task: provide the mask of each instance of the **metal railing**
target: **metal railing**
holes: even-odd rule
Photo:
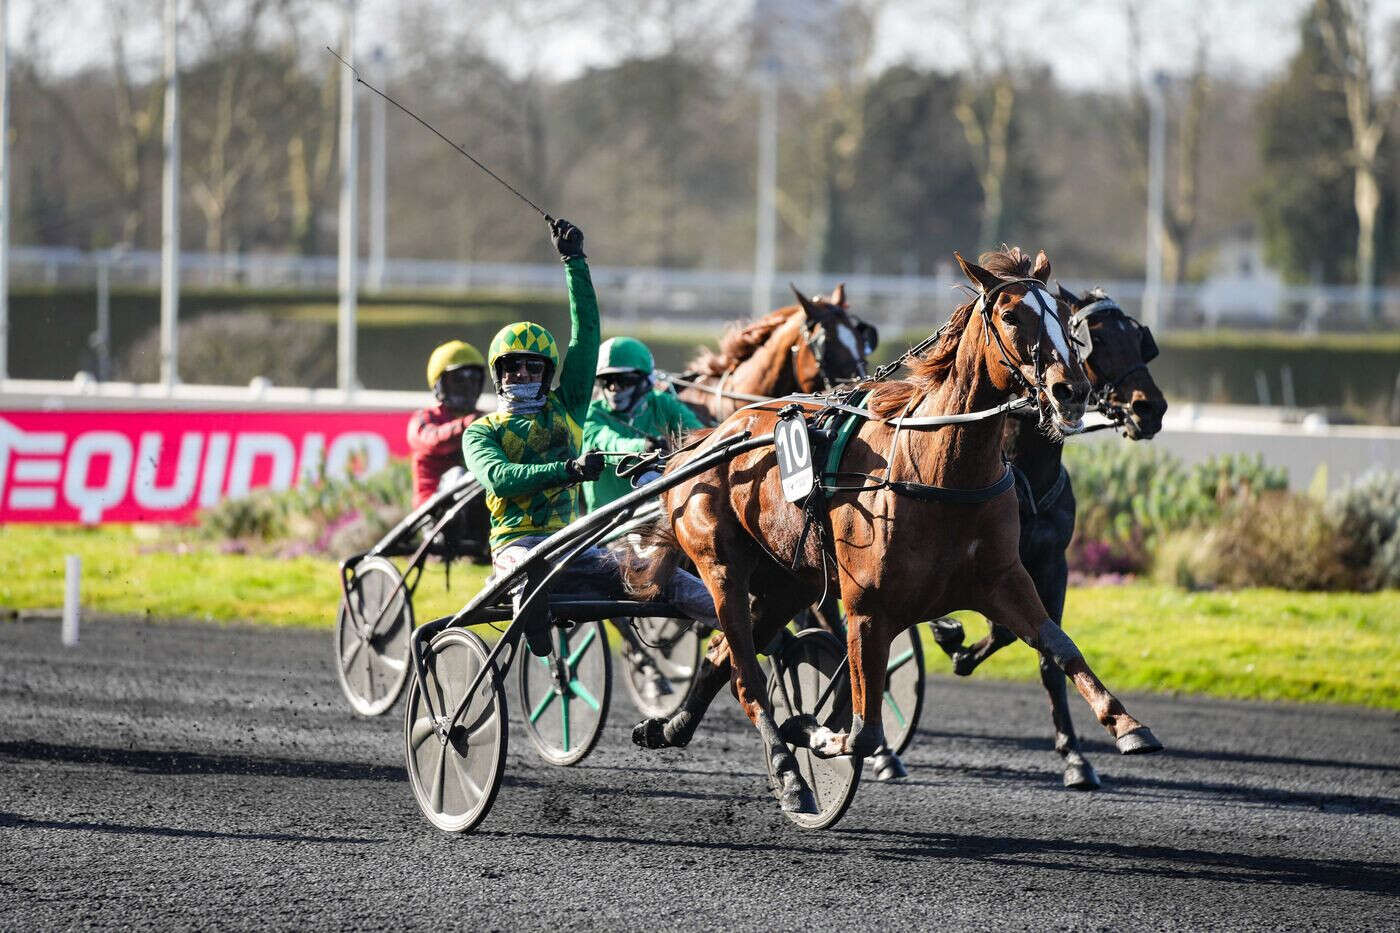
[[[1162,328],[1196,328],[1228,325],[1320,331],[1367,330],[1400,326],[1400,287],[1375,288],[1373,313],[1363,311],[1363,292],[1358,287],[1331,285],[1290,286],[1263,279],[1217,279],[1167,288],[1161,296]],[[591,270],[610,317],[623,321],[706,326],[750,316],[754,275],[749,272],[596,265]],[[789,281],[810,292],[825,292],[842,280],[855,312],[893,333],[920,329],[952,307],[954,289],[965,283],[948,268],[932,276],[794,272],[776,274],[769,307],[790,303]],[[337,257],[244,253],[217,254],[186,252],[180,256],[180,280],[185,287],[333,291],[337,283]],[[461,292],[470,290],[517,294],[557,293],[561,279],[558,264],[468,263],[438,260],[392,259],[385,261],[382,283],[384,292]],[[84,251],[72,248],[13,247],[10,256],[10,285],[93,286],[104,267],[112,287],[159,287],[160,253],[146,250]],[[1141,280],[1063,280],[1072,290],[1101,285],[1131,314],[1140,316],[1145,285]],[[360,264],[362,289],[365,264]]]

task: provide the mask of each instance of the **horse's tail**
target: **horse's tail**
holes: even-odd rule
[[[657,599],[674,573],[681,559],[682,552],[668,516],[664,514],[649,527],[637,533],[630,558],[623,563],[622,576],[624,587],[633,598],[648,601]]]
[[[673,528],[670,511],[666,504],[668,492],[661,495],[662,513],[652,524],[632,536],[633,547],[630,559],[623,562],[622,575],[624,586],[629,595],[641,600],[652,600],[657,598],[677,568],[683,553]],[[670,458],[666,467],[667,471],[677,468],[699,453],[698,445],[713,432],[714,428],[700,428],[687,433],[682,440],[683,448]]]

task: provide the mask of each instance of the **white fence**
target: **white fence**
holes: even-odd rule
[[[1374,329],[1377,320],[1362,313],[1360,290],[1350,286],[1281,286],[1264,280],[1218,279],[1202,283],[1176,286],[1163,293],[1164,327],[1195,327],[1225,324],[1295,328],[1309,331]],[[609,315],[619,319],[710,325],[749,316],[754,277],[748,272],[609,266],[591,268]],[[769,308],[789,303],[788,281],[810,292],[827,291],[843,280],[855,312],[894,333],[926,327],[931,311],[942,316],[952,305],[953,289],[963,281],[948,268],[933,276],[794,272],[777,274]],[[180,279],[186,286],[327,291],[337,288],[337,258],[263,254],[214,254],[186,252],[180,258]],[[520,294],[557,293],[561,280],[558,264],[466,263],[430,260],[392,259],[385,262],[381,287],[388,292],[481,290]],[[160,254],[152,251],[86,251],[64,248],[14,247],[10,257],[10,284],[89,286],[97,280],[99,267],[105,266],[111,286],[159,287]],[[1139,314],[1145,285],[1139,280],[1090,281],[1067,278],[1064,284],[1075,290],[1100,284],[1131,313]],[[1374,291],[1379,321],[1400,325],[1400,287]],[[358,264],[363,288],[365,263]]]

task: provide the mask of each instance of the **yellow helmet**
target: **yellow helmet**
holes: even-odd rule
[[[485,370],[485,361],[481,353],[472,345],[460,340],[453,340],[439,346],[431,353],[427,366],[427,382],[430,389],[434,387],[441,376],[446,370],[467,366],[478,366]]]

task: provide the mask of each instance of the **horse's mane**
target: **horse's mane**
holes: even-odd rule
[[[925,395],[948,377],[954,366],[962,336],[970,321],[976,302],[975,297],[954,310],[939,339],[929,350],[906,363],[911,379],[880,383],[871,392],[868,398],[868,407],[877,417],[886,418],[896,416],[903,410],[916,404]],[[983,253],[978,259],[978,264],[1002,278],[1022,278],[1030,276],[1034,260],[1019,248],[1004,246],[1001,250]]]
[[[688,370],[704,375],[718,376],[728,372],[753,355],[757,349],[767,341],[775,330],[784,324],[796,313],[803,312],[800,306],[794,305],[780,309],[757,321],[746,324],[742,322],[731,324],[721,339],[719,353],[707,348],[701,348],[700,352],[687,366]]]

